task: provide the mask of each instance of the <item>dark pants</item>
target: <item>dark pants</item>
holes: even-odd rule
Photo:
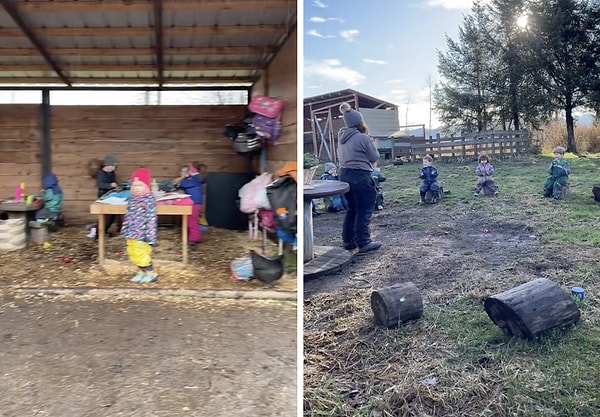
[[[345,195],[348,205],[343,224],[342,236],[345,247],[349,247],[356,245],[361,248],[371,242],[369,226],[376,198],[376,191],[375,182],[372,177],[372,173],[368,171],[362,170],[342,168],[340,174],[340,181],[348,183],[350,187],[349,191]]]

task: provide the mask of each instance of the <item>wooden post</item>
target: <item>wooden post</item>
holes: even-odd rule
[[[416,286],[411,282],[408,282],[375,291],[371,295],[371,306],[376,319],[377,323],[385,327],[390,328],[396,327],[401,323],[420,318],[423,312],[423,306],[421,294]]]
[[[580,318],[580,312],[572,297],[550,280],[543,278],[539,278],[497,295],[487,298],[484,303],[484,308],[490,319],[508,335],[529,339],[534,339],[549,330],[556,328],[562,328],[578,322]]]
[[[51,160],[51,148],[50,125],[50,93],[48,89],[42,89],[42,101],[40,111],[40,147],[41,171],[42,177],[47,174],[52,172]]]

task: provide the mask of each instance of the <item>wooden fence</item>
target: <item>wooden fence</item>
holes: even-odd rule
[[[529,152],[531,144],[530,136],[527,131],[486,131],[470,134],[464,134],[460,137],[443,138],[439,136],[431,139],[419,138],[400,138],[388,140],[388,149],[380,148],[380,152],[387,153],[393,160],[404,158],[413,160],[429,154],[438,159],[446,157],[460,159],[465,159],[483,154],[500,157],[523,155]]]

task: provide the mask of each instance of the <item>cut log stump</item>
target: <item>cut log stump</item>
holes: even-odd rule
[[[371,295],[371,306],[378,324],[390,328],[397,327],[400,323],[418,319],[422,316],[423,308],[422,297],[417,287],[411,282],[408,282],[375,291]]]
[[[529,282],[497,295],[487,298],[484,303],[485,310],[492,322],[501,328],[507,335],[528,339],[533,339],[552,329],[563,328],[578,322],[580,318],[580,310],[570,295],[556,284],[546,278],[541,278]]]
[[[600,184],[594,184],[592,190],[593,195],[596,202],[600,202]]]

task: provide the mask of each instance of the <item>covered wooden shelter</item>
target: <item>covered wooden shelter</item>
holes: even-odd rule
[[[96,197],[95,181],[88,175],[88,161],[112,153],[119,159],[118,177],[125,180],[138,166],[147,166],[158,180],[175,177],[181,164],[196,160],[206,164],[212,177],[223,183],[231,175],[233,187],[243,181],[239,176],[247,173],[247,160],[234,151],[231,141],[223,135],[224,125],[240,121],[246,114],[247,102],[252,95],[264,94],[284,100],[282,136],[276,145],[269,145],[266,152],[269,171],[275,171],[287,161],[296,161],[297,51],[296,0],[79,0],[0,0],[0,90],[33,90],[39,92],[39,101],[31,104],[0,104],[0,198],[10,198],[17,183],[25,182],[28,193],[39,193],[41,175],[50,172],[57,174],[64,192],[63,212],[71,224],[93,220],[88,206]],[[142,91],[174,96],[203,91],[213,92],[216,98],[209,104],[153,105],[119,105],[119,95],[126,91]],[[89,97],[90,105],[54,105],[53,95],[79,90]],[[242,92],[246,102],[233,104],[220,97],[234,91]],[[95,98],[110,91],[115,96],[113,105],[96,105]]]

